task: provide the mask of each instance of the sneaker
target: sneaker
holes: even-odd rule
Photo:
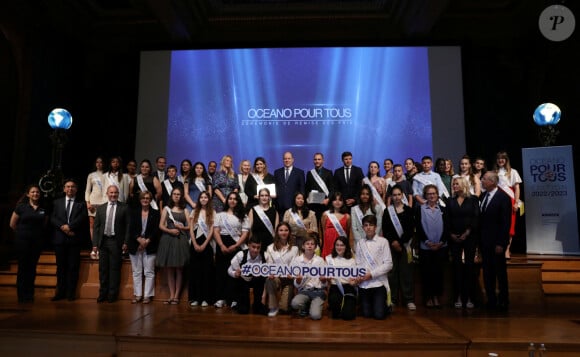
[[[190,304],[190,306],[195,307],[199,305],[198,301],[192,301]]]
[[[226,304],[225,300],[219,300],[213,305],[217,308],[221,308],[225,306],[226,306]]]
[[[272,308],[268,313],[268,317],[273,317],[277,316],[278,312],[279,312],[278,308]]]
[[[239,304],[235,301],[232,301],[231,306],[229,306],[233,309],[235,309],[238,305]]]
[[[416,310],[416,306],[413,302],[409,302],[408,304],[407,302],[407,309],[410,311],[414,311]]]
[[[470,301],[469,300],[466,304],[466,308],[468,309],[472,309],[474,308],[474,304]]]
[[[91,259],[94,260],[98,260],[98,250],[97,252],[93,251],[91,251],[90,256]]]
[[[201,305],[202,307],[206,307],[210,305],[205,301],[203,301]]]

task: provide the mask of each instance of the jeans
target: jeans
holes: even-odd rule
[[[132,267],[133,279],[134,295],[138,297],[143,296],[147,298],[154,296],[155,294],[154,290],[155,286],[155,262],[156,254],[148,254],[144,249],[143,251],[137,251],[136,255],[131,254],[130,257]],[[143,276],[145,281],[145,289],[143,292]]]

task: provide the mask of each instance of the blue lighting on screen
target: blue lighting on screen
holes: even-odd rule
[[[310,168],[314,152],[322,152],[326,158],[326,166],[332,169],[340,165],[340,153],[351,150],[356,164],[366,169],[368,162],[374,160],[381,161],[389,156],[399,162],[410,156],[416,158],[432,153],[432,141],[428,53],[426,47],[347,47],[342,48],[283,48],[173,51],[171,55],[171,71],[166,155],[170,163],[178,163],[185,158],[206,163],[210,160],[218,161],[224,153],[232,155],[236,166],[243,158],[252,161],[258,156],[264,156],[272,169],[282,165],[282,156],[285,151],[293,152],[298,167]]]

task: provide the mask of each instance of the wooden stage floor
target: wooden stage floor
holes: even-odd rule
[[[129,301],[122,300],[112,304],[96,304],[95,299],[80,299],[73,302],[64,301],[50,302],[48,298],[41,297],[33,304],[17,304],[14,298],[0,297],[0,356],[245,356],[307,357],[312,356],[371,356],[386,354],[390,356],[487,356],[489,352],[498,352],[500,356],[526,356],[529,342],[546,344],[550,356],[580,356],[580,298],[571,296],[547,297],[543,308],[531,308],[514,301],[509,313],[498,313],[477,309],[470,311],[445,307],[440,310],[428,310],[421,306],[414,313],[399,307],[384,322],[359,317],[353,321],[332,320],[326,316],[320,321],[285,315],[269,318],[265,316],[239,315],[227,309],[189,307],[183,300],[180,305],[168,306],[157,300],[149,305],[131,305]]]

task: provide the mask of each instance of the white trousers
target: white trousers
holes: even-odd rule
[[[130,254],[133,276],[134,295],[138,297],[153,297],[155,294],[154,290],[155,288],[155,262],[156,254],[148,254],[144,251],[139,251],[134,255]],[[143,292],[143,278],[145,281],[145,289]]]

